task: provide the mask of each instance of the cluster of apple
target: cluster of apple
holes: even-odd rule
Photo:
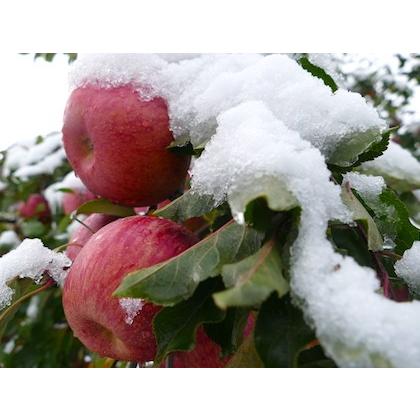
[[[71,94],[64,113],[63,141],[67,156],[75,172],[90,191],[89,197],[78,194],[66,195],[67,204],[63,202],[64,212],[69,213],[89,198],[102,197],[119,204],[132,207],[156,206],[182,190],[190,163],[190,157],[171,152],[167,147],[174,139],[170,129],[167,105],[163,99],[142,100],[134,88],[128,85],[110,88],[89,85],[75,89]],[[153,360],[156,352],[156,341],[153,333],[152,320],[161,307],[145,301],[131,323],[126,323],[126,316],[118,298],[111,295],[129,272],[159,263],[177,255],[196,243],[197,237],[185,227],[163,218],[141,215],[119,218],[101,214],[94,214],[89,216],[73,235],[67,250],[68,257],[73,261],[63,291],[63,306],[67,320],[74,333],[86,347],[104,357],[141,363]],[[172,359],[174,367],[223,367],[228,359],[220,359],[220,347],[208,338],[201,326],[197,332],[194,351],[173,353]]]

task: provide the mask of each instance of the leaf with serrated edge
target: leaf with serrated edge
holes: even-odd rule
[[[221,322],[225,316],[225,312],[216,307],[213,302],[211,296],[215,291],[220,290],[220,283],[214,279],[210,279],[199,286],[191,298],[172,307],[165,307],[156,315],[153,321],[153,327],[157,343],[157,351],[155,359],[155,364],[159,365],[168,354],[177,351],[188,351],[193,350],[196,330],[203,323]]]
[[[193,217],[201,216],[211,211],[215,206],[214,200],[209,196],[200,195],[196,193],[193,193],[189,190],[166,206],[157,210],[153,214],[156,216],[166,218],[178,222],[182,222]]]
[[[95,199],[87,202],[83,204],[77,209],[76,214],[87,214],[100,213],[115,216],[125,217],[135,215],[133,208],[119,205],[113,203],[105,199]]]
[[[336,83],[332,77],[322,68],[312,63],[306,55],[298,60],[299,63],[303,68],[314,76],[322,80],[326,86],[330,87],[333,92],[337,91],[338,87]]]
[[[257,231],[249,227],[237,224],[231,221],[192,247],[177,256],[159,264],[130,273],[126,276],[114,295],[121,297],[128,297],[143,298],[158,304],[173,305],[192,295],[200,282],[220,274],[223,265],[236,262],[252,254],[260,247],[263,235]]]
[[[347,183],[342,186],[341,197],[344,203],[349,209],[352,213],[352,217],[354,221],[360,221],[366,224],[367,228],[368,246],[369,250],[378,251],[383,249],[383,241],[382,236],[377,227],[373,219],[351,190],[349,184]]]
[[[275,290],[280,298],[289,291],[289,286],[282,273],[282,264],[280,256],[276,248],[274,240],[270,240],[256,253],[237,263],[223,266],[222,273],[223,279],[225,284],[228,289],[214,295],[214,299],[216,303],[220,308],[225,309],[231,306],[256,306],[260,304]]]

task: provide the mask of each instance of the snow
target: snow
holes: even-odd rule
[[[302,210],[298,236],[291,250],[291,290],[295,303],[301,307],[307,320],[314,328],[325,351],[341,366],[420,366],[420,330],[416,322],[420,315],[420,302],[396,303],[384,297],[374,270],[358,265],[354,259],[337,253],[326,234],[330,219],[352,224],[351,214],[341,200],[340,186],[331,181],[325,160],[348,163],[356,157],[351,149],[356,141],[359,153],[371,138],[379,139],[384,123],[360,95],[340,89],[334,94],[321,80],[313,77],[290,58],[284,55],[233,54],[229,55],[206,55],[171,63],[156,55],[122,55],[84,56],[76,63],[71,76],[71,88],[93,83],[107,88],[121,84],[131,83],[143,97],[163,96],[168,102],[171,126],[176,136],[189,135],[194,145],[206,144],[205,150],[192,169],[192,189],[195,194],[212,195],[217,202],[228,200],[235,219],[242,222],[247,200],[263,195],[276,204],[276,209],[289,208],[298,202]],[[383,180],[349,173],[347,180],[364,195],[375,196],[383,189]]]
[[[126,324],[131,325],[134,321],[135,318],[139,313],[143,307],[145,303],[144,300],[140,299],[130,298],[120,298],[119,301],[121,307],[125,313],[125,320]]]
[[[312,143],[328,158],[333,158],[342,143],[364,141],[356,137],[361,134],[369,133],[377,137],[384,126],[376,111],[358,94],[339,89],[335,94],[319,79],[313,77],[299,66],[294,60],[285,55],[239,54],[221,54],[203,55],[195,58],[169,63],[158,55],[136,54],[110,55],[82,55],[75,64],[70,76],[70,85],[72,89],[89,84],[95,84],[105,87],[117,86],[123,84],[132,84],[143,97],[161,96],[168,101],[171,128],[176,136],[189,135],[194,146],[206,143],[216,130],[215,117],[225,111],[246,101],[254,100],[261,101],[289,128],[298,132],[302,138]]]
[[[55,281],[60,285],[63,285],[66,275],[66,270],[71,264],[71,262],[64,253],[57,253],[45,247],[39,239],[25,239],[17,248],[4,255],[0,259],[0,310],[9,305],[10,305],[14,291],[8,286],[8,282],[16,278],[31,278],[37,283],[41,280],[45,272]]]
[[[376,174],[386,176],[411,183],[415,185],[420,185],[420,162],[412,156],[410,152],[395,142],[390,142],[389,146],[382,156],[380,156],[374,160],[366,162],[361,165],[362,170],[368,173]]]
[[[52,133],[44,137],[42,142],[37,143],[37,139],[26,140],[12,146],[8,149],[3,171],[3,176],[8,176],[13,173],[14,176],[23,180],[27,180],[31,177],[44,174],[50,174],[66,160],[65,153],[62,144],[62,138],[60,133]]]
[[[85,186],[82,182],[76,175],[73,171],[64,176],[63,180],[50,185],[44,192],[44,195],[49,204],[50,208],[55,212],[62,206],[62,201],[65,193],[60,189],[69,189],[75,191],[85,191],[87,190]]]
[[[379,176],[371,176],[362,174],[355,172],[348,172],[343,178],[343,183],[349,182],[351,188],[354,188],[361,196],[363,198],[370,200],[376,199],[382,192],[386,186],[385,182],[383,178]]]
[[[409,250],[406,250],[403,255],[401,260],[397,261],[395,265],[395,271],[397,275],[405,281],[410,289],[417,294],[420,294],[420,241],[415,241]]]
[[[4,245],[14,247],[18,246],[21,242],[20,238],[18,236],[15,231],[9,230],[5,231],[3,231],[0,235],[0,245]]]

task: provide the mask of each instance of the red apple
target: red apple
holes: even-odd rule
[[[197,330],[195,346],[193,350],[189,352],[177,352],[172,355],[173,361],[172,366],[175,368],[221,368],[225,366],[231,358],[229,357],[221,358],[221,350],[220,346],[211,340],[206,334],[203,327],[201,327]]]
[[[18,212],[21,217],[25,219],[36,218],[43,222],[49,221],[51,214],[47,200],[40,194],[31,194],[25,202],[21,202],[18,207]]]
[[[193,350],[189,352],[179,352],[173,353],[172,358],[173,363],[172,364],[174,368],[221,368],[226,366],[229,362],[232,356],[221,358],[221,347],[210,339],[205,332],[203,327],[201,327],[197,330],[195,346]],[[251,313],[247,319],[247,323],[244,329],[244,337],[249,336],[253,331],[255,324],[255,316]]]
[[[155,205],[174,194],[178,189],[182,189],[190,161],[189,157],[173,153],[166,148],[174,139],[169,127],[169,119],[167,106],[163,98],[157,97],[151,100],[143,100],[131,85],[109,88],[105,88],[91,85],[75,89],[70,96],[64,113],[63,140],[67,156],[74,170],[90,191],[114,202],[134,207]]]
[[[75,190],[72,192],[66,192],[63,197],[62,204],[63,210],[66,215],[68,215],[79,208],[84,203],[97,198],[94,194],[87,190],[84,191],[80,190]]]
[[[196,242],[195,236],[181,226],[171,221],[155,217],[133,216],[112,222],[93,235],[80,252],[69,271],[63,292],[63,304],[66,317],[74,333],[86,347],[102,356],[110,357],[114,359],[142,362],[153,360],[156,352],[156,344],[152,328],[152,319],[161,307],[146,302],[131,324],[125,322],[126,314],[121,307],[119,299],[111,296],[126,274],[135,270],[153,265],[168,259],[182,252]]]
[[[75,232],[72,234],[68,245],[66,251],[67,255],[73,262],[77,256],[80,252],[83,247],[94,233],[95,233],[100,229],[111,222],[117,219],[115,216],[113,216],[97,213],[99,214],[92,214],[83,221]]]

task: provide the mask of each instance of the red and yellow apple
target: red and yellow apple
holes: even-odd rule
[[[163,98],[157,97],[150,100],[142,99],[137,91],[130,85],[108,88],[90,85],[74,89],[71,94],[64,113],[63,140],[67,156],[74,170],[90,191],[114,202],[134,207],[155,205],[169,197],[183,187],[190,161],[189,157],[171,152],[167,147],[174,139],[169,126],[168,108]]]
[[[112,295],[125,276],[130,272],[162,262],[180,253],[197,242],[195,236],[183,227],[171,221],[155,217],[133,216],[112,222],[91,236],[78,255],[70,269],[63,291],[63,304],[66,317],[73,332],[86,347],[102,356],[110,357],[115,359],[142,362],[153,360],[156,352],[156,343],[152,328],[152,318],[160,310],[159,306],[146,302],[130,324],[126,322],[126,312],[121,308],[120,300]]]

